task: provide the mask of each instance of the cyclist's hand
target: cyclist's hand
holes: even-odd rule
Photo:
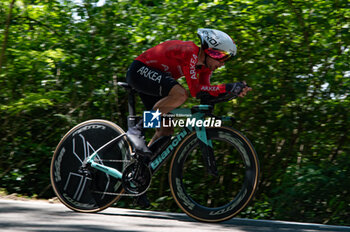
[[[226,91],[230,93],[232,93],[236,96],[240,97],[244,97],[247,93],[247,92],[252,90],[252,88],[247,85],[245,81],[242,82],[232,83],[230,83],[226,84]]]
[[[248,91],[252,91],[252,88],[251,87],[247,85],[245,81],[243,81],[243,83],[245,86],[242,90],[240,94],[237,96],[242,97],[244,97],[247,93]]]

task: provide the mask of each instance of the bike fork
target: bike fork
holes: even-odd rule
[[[198,138],[199,144],[200,149],[202,153],[203,161],[207,169],[208,173],[214,176],[218,176],[218,173],[214,155],[212,142],[211,140],[207,138],[207,135],[205,127],[196,127],[196,133]]]

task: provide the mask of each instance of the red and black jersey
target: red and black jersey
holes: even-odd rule
[[[212,72],[209,68],[205,67],[199,68],[196,67],[198,60],[199,47],[192,42],[188,41],[172,40],[162,43],[146,51],[136,58],[136,60],[140,61],[149,66],[168,73],[175,79],[185,76],[190,92],[194,98],[199,91],[205,91],[213,96],[217,96],[221,93],[226,92],[225,88],[225,84],[217,85],[210,85],[210,79]]]

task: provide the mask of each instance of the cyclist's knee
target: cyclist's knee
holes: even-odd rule
[[[186,101],[189,96],[189,95],[185,88],[180,85],[175,85],[171,90],[169,94],[169,95],[175,97],[173,98],[177,98],[175,99],[182,104]]]

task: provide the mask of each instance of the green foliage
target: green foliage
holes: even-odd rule
[[[245,133],[255,146],[260,157],[262,169],[261,183],[255,201],[240,216],[253,218],[280,219],[350,225],[348,214],[350,210],[349,178],[350,174],[349,122],[350,58],[349,8],[346,0],[299,1],[285,0],[259,1],[255,0],[219,1],[176,0],[158,1],[143,0],[131,1],[123,0],[115,1],[107,0],[103,6],[97,6],[97,0],[86,0],[77,5],[72,1],[58,1],[15,0],[9,21],[11,1],[0,1],[0,33],[2,65],[0,69],[0,188],[26,195],[36,194],[40,197],[53,197],[49,179],[50,158],[61,137],[76,123],[93,118],[103,118],[113,121],[126,129],[127,94],[116,86],[116,81],[123,81],[128,67],[134,58],[143,51],[163,41],[171,39],[190,40],[197,42],[196,29],[200,27],[216,28],[229,33],[238,45],[238,58],[213,74],[212,83],[221,83],[245,80],[254,89],[247,97],[217,106],[216,113],[234,115],[238,121],[235,127]],[[150,195],[155,209],[174,211],[179,209],[171,198],[166,176],[168,170],[164,168],[154,177]],[[194,99],[189,99],[186,106],[199,103]],[[120,205],[128,206],[126,199]],[[138,112],[143,109],[139,103]]]
[[[303,220],[303,218],[314,218],[314,222],[325,223],[346,223],[346,215],[348,214],[347,201],[341,196],[348,194],[349,190],[343,187],[349,185],[349,179],[347,175],[347,157],[344,155],[338,158],[339,162],[329,165],[324,163],[313,162],[304,157],[302,164],[291,165],[287,168],[286,173],[283,177],[279,186],[272,191],[275,196],[271,202],[272,207],[277,215],[283,215],[283,218],[289,220]],[[299,206],[297,209],[295,205]]]

